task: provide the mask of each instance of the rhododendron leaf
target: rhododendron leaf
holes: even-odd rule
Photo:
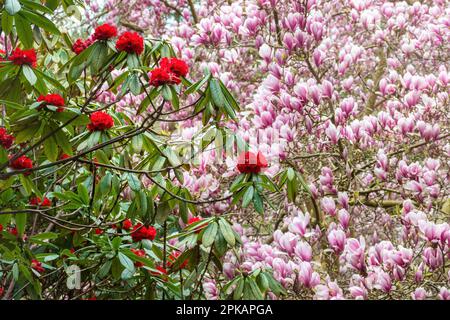
[[[45,240],[54,239],[58,238],[59,235],[57,233],[51,232],[46,232],[38,234],[37,234],[30,237],[30,239],[31,241],[36,240]]]
[[[26,176],[22,174],[19,177],[21,183],[26,195],[30,195],[35,187],[29,176]]]
[[[19,267],[17,263],[14,263],[12,267],[12,272],[14,280],[17,281],[19,280]]]
[[[87,143],[87,147],[90,148],[98,144],[100,140],[102,131],[95,131],[91,133],[90,133],[89,137],[86,143]]]
[[[219,223],[220,230],[227,243],[232,247],[234,247],[236,240],[233,231],[231,227],[227,221],[223,219],[219,219],[218,223]]]
[[[175,110],[179,110],[180,104],[179,100],[178,93],[175,88],[175,86],[169,86],[170,90],[171,90],[171,94],[172,98],[171,102],[174,109]]]
[[[254,192],[255,191],[253,185],[247,188],[243,196],[242,205],[245,208],[249,205],[253,198]]]
[[[79,183],[77,189],[78,194],[80,199],[81,199],[84,204],[89,204],[89,193],[87,188],[84,183]]]
[[[255,209],[258,213],[263,214],[264,212],[264,208],[262,199],[257,191],[256,193],[255,191],[253,198],[253,204]]]
[[[27,220],[27,214],[25,213],[19,213],[14,216],[14,218],[19,236],[21,237],[24,233]]]
[[[173,98],[172,92],[169,86],[170,85],[163,85],[161,90],[163,98],[167,101],[171,101]]]
[[[39,3],[35,2],[31,0],[20,0],[20,1],[24,6],[24,7],[38,11],[51,14],[53,13],[53,10],[50,9],[49,3],[54,1],[46,1],[46,3],[49,7],[43,5]]]
[[[211,222],[205,230],[202,237],[202,244],[206,247],[210,247],[214,242],[216,235],[217,235],[218,227],[217,223],[213,222],[212,224]]]
[[[17,0],[5,0],[5,9],[10,15],[14,15],[20,11],[21,9],[21,5],[19,1]]]
[[[43,29],[56,35],[60,35],[61,34],[57,27],[48,19],[45,16],[38,14],[32,12],[24,9],[18,14],[25,18],[29,21]]]
[[[236,285],[235,289],[233,292],[233,300],[237,300],[241,299],[241,297],[243,293],[245,282],[245,278],[239,277],[237,282]]]
[[[33,69],[34,73],[39,77],[37,78],[41,78],[49,83],[54,87],[63,92],[64,91],[66,90],[64,86],[58,81],[54,75],[49,75],[45,72],[42,71],[38,69]]]
[[[239,105],[233,96],[228,90],[227,88],[220,79],[218,80],[223,94],[225,96],[226,100],[228,103],[232,108],[233,109],[237,111],[240,111]]]
[[[129,77],[128,86],[132,94],[136,96],[140,94],[141,92],[141,84],[139,81],[138,76],[137,74],[133,74]]]
[[[14,20],[13,16],[9,15],[4,9],[1,16],[1,28],[4,33],[8,36],[11,32],[13,28],[13,24]]]
[[[210,80],[211,76],[211,74],[207,74],[204,78],[198,81],[187,88],[184,92],[185,95],[190,95],[188,94],[194,93],[201,90],[200,89],[201,87]]]
[[[48,159],[52,162],[56,161],[56,160],[58,157],[58,149],[57,144],[54,137],[50,136],[52,137],[50,137],[44,141],[44,152],[47,158]]]
[[[131,274],[132,272],[134,275],[135,269],[134,265],[131,259],[123,253],[121,252],[119,252],[118,255],[119,260],[122,265],[128,270],[129,270]]]
[[[167,158],[170,163],[173,167],[177,167],[181,165],[181,163],[178,156],[172,149],[173,148],[165,148],[163,152],[164,154]]]
[[[139,60],[137,55],[133,53],[127,55],[127,65],[129,69],[134,69],[139,68],[140,64]]]
[[[101,279],[106,277],[110,271],[112,266],[112,261],[110,260],[108,260],[101,266],[98,272],[98,275]]]
[[[127,176],[127,180],[129,185],[132,190],[137,192],[140,191],[141,187],[141,183],[138,177],[134,174],[133,173],[129,173]]]
[[[14,17],[17,34],[20,40],[26,49],[27,48],[31,48],[33,44],[33,32],[29,22],[24,19],[20,16],[19,15],[15,15]]]
[[[23,73],[28,82],[29,82],[32,86],[36,84],[37,78],[35,74],[31,68],[31,67],[27,65],[23,65],[22,68]]]
[[[214,103],[219,109],[224,107],[224,103],[225,103],[223,94],[218,81],[218,80],[214,78],[209,81],[209,87],[211,94],[212,99]]]

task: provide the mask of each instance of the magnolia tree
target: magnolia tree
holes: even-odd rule
[[[450,299],[449,72],[450,9],[446,1],[320,0],[165,1],[157,0],[58,1],[4,0],[1,4],[0,104],[2,109],[0,141],[0,297],[10,299]]]

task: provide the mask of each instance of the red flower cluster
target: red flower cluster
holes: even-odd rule
[[[78,55],[90,46],[93,42],[91,39],[84,40],[82,39],[78,39],[73,43],[72,47],[72,51],[76,54]]]
[[[129,219],[127,219],[123,221],[122,224],[122,229],[126,230],[130,230],[133,226],[131,220]]]
[[[131,235],[133,242],[138,242],[145,239],[152,240],[154,240],[156,236],[156,229],[152,226],[144,227],[141,223],[137,223],[133,228]]]
[[[37,261],[39,260],[33,259],[31,262],[31,268],[35,270],[40,273],[44,272],[45,270],[42,266],[41,262]]]
[[[99,228],[96,228],[95,230],[95,234],[98,235],[99,235],[103,234],[103,230]]]
[[[174,58],[166,58],[166,57],[161,59],[160,63],[160,67],[163,69],[167,70],[169,72],[181,77],[185,77],[187,74],[189,70],[189,68],[186,62],[180,59]]]
[[[101,111],[96,111],[98,112],[95,112],[90,115],[90,121],[92,122],[87,125],[88,130],[92,132],[95,131],[103,131],[109,129],[114,126],[114,121],[110,115],[106,113]]]
[[[137,250],[139,249],[131,249],[131,250],[136,256],[141,257],[145,257],[146,253],[145,255],[145,250],[141,249]],[[134,262],[135,267],[139,268],[140,267],[144,266],[144,263],[136,261],[137,262]]]
[[[117,29],[116,27],[109,24],[104,24],[99,26],[95,29],[95,31],[92,37],[96,40],[107,40],[116,36],[117,36]]]
[[[122,34],[118,39],[116,43],[116,49],[119,51],[123,51],[129,53],[134,53],[138,55],[139,55],[143,52],[144,48],[144,39],[138,33],[134,32],[129,32],[127,31]]]
[[[31,169],[33,166],[32,160],[24,155],[15,160],[10,162],[10,167],[17,170],[27,169]],[[28,175],[32,173],[30,172],[25,172],[24,175]]]
[[[242,173],[257,173],[261,172],[262,169],[268,167],[268,165],[267,161],[262,153],[258,152],[257,156],[254,153],[250,152],[244,152],[246,153],[242,153],[238,158],[238,160],[237,169]]]
[[[9,58],[9,59],[13,64],[21,66],[22,65],[28,65],[32,67],[36,67],[36,63],[37,59],[36,57],[36,53],[34,49],[26,50],[21,50],[20,48],[16,48],[13,52]]]
[[[202,219],[201,217],[195,216],[197,217],[193,217],[188,220],[188,225],[190,225],[197,222],[201,221]],[[201,232],[201,228],[202,229],[207,225],[198,225],[200,226],[196,226],[194,230],[195,230],[196,233],[200,233]]]
[[[7,134],[7,132],[5,128],[0,128],[0,145],[4,147],[2,148],[8,149],[11,147],[14,141],[14,137],[11,135]]]
[[[40,197],[34,197],[30,199],[29,204],[32,205],[37,206],[48,207],[52,204],[50,200],[46,197],[42,200],[42,202]]]
[[[172,267],[172,266],[180,255],[183,254],[179,251],[174,251],[169,255],[167,264],[169,268]],[[188,262],[187,258],[186,260],[181,263],[180,268],[181,269],[185,268],[187,266]]]
[[[181,83],[180,77],[185,77],[187,74],[189,69],[187,64],[182,60],[175,58],[162,58],[160,64],[160,68],[153,69],[150,73],[150,84],[156,87],[166,84],[177,84]]]
[[[58,107],[56,111],[58,112],[62,112],[64,110],[63,106],[65,105],[65,101],[63,97],[58,94],[50,94],[46,95],[40,95],[37,100],[37,102],[44,102],[41,106],[51,105],[54,106]]]

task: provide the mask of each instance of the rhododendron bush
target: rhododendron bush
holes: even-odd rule
[[[449,75],[450,6],[445,0],[411,1],[366,0],[257,0],[223,1],[200,0],[72,1],[1,0],[0,74],[0,297],[9,299],[450,299],[450,184]]]

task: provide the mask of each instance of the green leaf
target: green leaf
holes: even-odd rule
[[[22,66],[22,70],[23,74],[28,81],[33,87],[37,80],[37,79],[36,75],[31,67],[25,64]]]
[[[21,5],[19,1],[17,0],[6,0],[5,5],[5,9],[10,15],[14,15],[17,13],[21,10]]]
[[[246,208],[252,200],[253,198],[254,192],[254,188],[255,187],[251,186],[246,189],[246,190],[243,197],[242,204],[243,207]]]
[[[15,22],[16,30],[19,38],[23,45],[27,48],[31,48],[33,44],[33,32],[30,23],[17,14],[14,18]]]
[[[167,101],[171,101],[173,99],[172,92],[169,86],[170,85],[163,85],[162,88],[162,92],[163,98]]]
[[[219,83],[217,79],[211,79],[209,83],[210,85],[210,89],[212,98],[215,105],[220,108],[223,108],[225,103],[223,94],[222,93]]]
[[[219,219],[219,224],[220,230],[227,243],[232,247],[234,247],[235,243],[235,238],[234,233],[231,227],[227,221],[223,219]]]
[[[127,180],[129,185],[132,190],[137,192],[140,191],[141,187],[141,183],[137,176],[135,174],[129,173],[127,176]]]
[[[13,26],[14,19],[13,16],[9,15],[5,10],[3,10],[1,18],[1,28],[5,35],[9,35],[11,33]]]
[[[47,158],[52,162],[56,161],[56,160],[58,157],[58,149],[57,144],[54,138],[55,137],[49,137],[48,139],[44,140],[44,152]]]
[[[209,225],[206,229],[203,234],[202,240],[202,244],[206,247],[210,247],[213,244],[218,231],[218,227],[217,223],[214,222],[210,224]]]
[[[258,192],[255,192],[253,198],[253,204],[255,209],[258,213],[263,214],[264,212],[264,208],[262,199]]]
[[[56,27],[54,23],[44,16],[27,10],[23,10],[18,14],[30,21],[34,24],[43,29],[56,35],[60,35],[61,34],[57,27]]]
[[[79,183],[77,188],[78,194],[80,198],[83,202],[85,205],[89,204],[89,193],[87,188],[83,183]]]
[[[122,265],[128,270],[132,273],[134,274],[135,270],[135,268],[132,260],[125,255],[124,253],[120,252],[119,251],[118,256],[119,260]]]
[[[27,214],[25,213],[19,213],[21,214],[16,214],[14,218],[15,218],[15,221],[19,237],[22,237],[23,233],[24,234],[27,218]]]
[[[22,174],[20,176],[19,174],[19,179],[25,191],[26,195],[30,195],[32,192],[34,188],[34,184],[33,183],[29,177]]]

